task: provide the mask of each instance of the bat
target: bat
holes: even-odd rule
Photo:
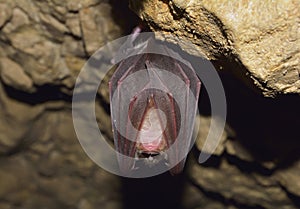
[[[110,106],[115,149],[118,153],[118,161],[121,172],[128,173],[133,172],[139,168],[138,163],[151,169],[160,163],[164,164],[173,176],[183,171],[187,153],[192,145],[191,141],[198,101],[201,83],[191,65],[179,61],[170,56],[151,53],[144,53],[132,56],[120,62],[116,70],[109,81],[110,101]],[[193,100],[189,99],[192,97],[196,98]]]

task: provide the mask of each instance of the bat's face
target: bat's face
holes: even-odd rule
[[[200,82],[193,70],[189,67],[169,57],[153,54],[144,54],[128,58],[129,59],[121,62],[110,81],[110,90],[112,123],[114,131],[114,142],[117,151],[125,156],[132,157],[130,161],[126,160],[122,156],[118,158],[121,171],[128,173],[134,170],[135,160],[139,159],[143,159],[147,165],[152,166],[163,160],[165,164],[174,164],[169,168],[173,174],[179,173],[183,169],[186,155],[190,147],[193,127],[196,112],[198,96],[200,88]],[[182,87],[170,78],[162,76],[163,72],[168,72],[177,77],[184,84]],[[194,102],[188,101],[191,93],[196,99]],[[175,96],[181,100],[176,102]],[[133,76],[137,76],[130,80]],[[175,143],[177,139],[179,142]],[[138,73],[144,72],[144,74]]]

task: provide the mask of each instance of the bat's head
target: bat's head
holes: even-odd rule
[[[160,152],[156,151],[152,151],[138,150],[137,155],[138,158],[143,158],[146,165],[148,165],[150,167],[154,166],[162,160],[167,160],[167,154],[165,152],[161,151]]]

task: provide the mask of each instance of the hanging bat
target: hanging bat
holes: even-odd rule
[[[191,66],[183,63],[169,56],[159,54],[147,53],[132,56],[120,62],[115,72],[109,82],[111,114],[115,148],[118,153],[118,161],[121,172],[127,173],[134,172],[138,167],[136,162],[141,161],[150,168],[162,162],[167,166],[171,174],[178,174],[183,170],[187,153],[190,148],[193,129],[201,83],[196,74]],[[178,79],[185,85],[181,85],[173,77]],[[188,99],[192,96],[194,100]],[[165,74],[174,76],[164,76]],[[176,96],[181,99],[175,99]]]

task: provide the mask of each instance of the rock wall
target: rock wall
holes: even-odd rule
[[[137,1],[131,0],[131,7],[142,19],[149,23],[151,29],[161,31],[166,34],[171,33],[180,37],[185,38],[194,44],[193,48],[185,48],[189,53],[196,54],[200,53],[205,57],[212,60],[223,59],[227,59],[241,64],[241,66],[230,70],[244,80],[250,80],[267,96],[273,96],[278,93],[300,93],[299,65],[300,25],[300,2],[295,0],[283,1],[279,0],[275,1],[255,1],[250,0],[242,1],[218,0],[213,2],[208,0],[153,0]]]
[[[200,101],[201,124],[199,138],[189,157],[188,164],[184,174],[174,177],[167,174],[147,179],[127,179],[118,177],[108,173],[97,166],[86,156],[76,137],[72,123],[71,106],[72,91],[77,74],[90,55],[105,43],[131,31],[138,21],[128,8],[127,3],[114,0],[69,0],[63,1],[49,0],[45,1],[33,0],[0,0],[0,177],[0,209],[67,208],[89,209],[98,208],[131,208],[205,208],[209,209],[238,208],[278,208],[291,209],[300,207],[299,162],[299,144],[298,121],[300,101],[298,95],[278,96],[276,100],[263,98],[250,90],[243,84],[226,73],[221,73],[228,104],[228,113],[227,126],[220,145],[208,162],[199,165],[196,161],[210,123],[209,100],[204,88],[201,94]],[[272,34],[267,34],[272,28],[260,26],[261,33],[266,33],[265,37],[253,33],[250,43],[248,36],[243,39],[248,27],[242,21],[238,24],[228,23],[218,16],[229,8],[225,0],[222,4],[210,5],[208,1],[190,2],[187,7],[187,1],[149,1],[131,1],[131,7],[154,29],[186,37],[195,37],[196,49],[208,58],[217,60],[215,64],[226,71],[243,71],[238,75],[247,81],[246,70],[268,95],[278,92],[290,92],[299,93],[298,81],[293,82],[295,70],[298,70],[297,27],[292,26],[298,13],[282,14],[286,21],[286,28],[291,28],[291,33],[279,32],[281,25],[275,27]],[[107,89],[99,91],[96,108],[100,128],[108,138],[112,137],[108,110]],[[291,36],[287,44],[287,54],[282,56],[265,53],[266,40],[272,42],[274,47],[284,41],[285,34]],[[271,80],[283,69],[287,69],[286,80],[260,85],[266,73]],[[293,11],[300,7],[293,7],[297,0],[280,7],[279,0],[277,4],[279,11]],[[275,74],[267,74],[282,59]],[[269,56],[270,61],[263,65],[257,63],[265,60],[263,56]],[[261,10],[263,15],[270,9],[268,5]],[[183,22],[187,25],[184,29],[180,26]],[[248,60],[252,56],[259,61]],[[252,54],[251,50],[262,52]],[[240,4],[242,9],[247,4]],[[259,71],[254,71],[259,64]],[[283,88],[281,82],[288,87]]]
[[[121,186],[120,178],[109,174],[97,166],[86,156],[75,135],[72,121],[71,108],[72,89],[77,75],[89,56],[107,41],[112,40],[129,31],[135,24],[125,2],[121,4],[116,1],[82,0],[59,1],[0,0],[0,9],[0,125],[0,209],[31,208],[78,208],[82,209],[101,208],[122,208],[122,197],[120,192]],[[100,112],[99,117],[104,117],[106,124],[110,123],[107,113],[103,116]],[[132,23],[121,21],[125,18],[131,19]],[[103,108],[99,104],[99,111],[104,112]]]

